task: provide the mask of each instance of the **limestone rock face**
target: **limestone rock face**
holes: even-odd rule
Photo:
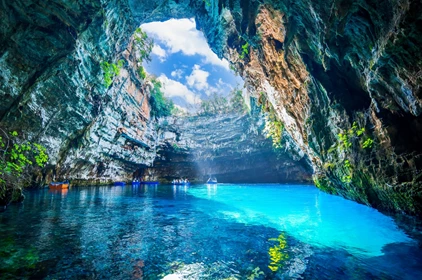
[[[326,2],[318,1],[268,1],[264,4],[253,1],[239,1],[220,8],[218,19],[224,27],[226,41],[217,43],[213,46],[231,61],[249,83],[250,90],[268,110],[273,110],[284,124],[287,131],[303,152],[309,156],[315,170],[315,183],[320,189],[384,210],[420,214],[422,205],[421,160],[422,147],[417,144],[422,140],[421,111],[421,81],[422,54],[414,47],[421,44],[421,31],[419,27],[422,5],[413,2],[403,1],[385,1],[381,3],[370,1],[349,2],[337,1]],[[210,42],[217,42],[216,33],[206,32]],[[210,19],[204,19],[203,27],[214,25]],[[249,46],[248,52],[243,51],[243,46]]]
[[[170,182],[174,179],[187,178],[192,182],[205,182],[212,175],[216,177],[219,182],[243,182],[247,183],[260,182],[307,182],[311,180],[312,170],[306,156],[292,158],[294,152],[289,150],[289,146],[285,145],[279,149],[274,149],[271,140],[267,138],[264,132],[264,121],[260,113],[254,116],[237,113],[227,115],[205,116],[182,118],[169,117],[159,122],[159,138],[160,143],[157,157],[154,163],[154,167],[143,170],[142,174],[150,180],[159,180],[163,182]]]
[[[59,180],[64,178],[103,182],[131,178],[133,171],[141,164],[147,165],[152,163],[154,156],[155,134],[149,121],[148,88],[135,72],[137,63],[133,53],[131,38],[134,28],[133,22],[124,3],[95,1],[60,1],[48,3],[41,1],[19,1],[4,3],[0,11],[2,19],[0,27],[0,110],[1,126],[9,130],[16,130],[26,138],[40,143],[47,147],[50,159],[44,175],[37,178],[42,183],[55,179]],[[124,62],[119,76],[115,77],[110,87],[105,86],[101,66],[102,62],[115,63],[120,59]]]
[[[0,7],[0,120],[2,127],[24,131],[27,138],[48,146],[52,170],[58,174],[84,178],[128,177],[135,167],[152,164],[156,135],[150,124],[136,114],[142,110],[133,105],[145,93],[141,82],[131,72],[132,62],[124,54],[130,46],[130,37],[138,24],[145,22],[179,17],[194,17],[214,51],[221,57],[226,57],[246,80],[250,94],[283,122],[289,143],[297,156],[310,158],[315,174],[316,185],[326,191],[384,210],[420,215],[422,211],[421,175],[422,155],[421,91],[422,75],[422,54],[419,49],[422,44],[422,6],[418,1],[398,0],[374,1],[266,0],[262,1],[248,0],[179,0],[159,1],[127,0],[53,1],[17,0],[3,2]],[[100,65],[102,61],[115,62],[122,57],[125,61],[125,69],[110,88],[104,88]],[[131,91],[135,84],[138,92]]]

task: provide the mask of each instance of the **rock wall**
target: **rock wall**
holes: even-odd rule
[[[70,179],[75,183],[106,183],[112,180],[131,179],[133,171],[141,165],[150,165],[155,157],[155,133],[152,125],[149,121],[148,87],[136,74],[137,63],[131,40],[131,36],[135,27],[132,18],[128,16],[129,8],[119,1],[55,1],[47,4],[41,1],[18,1],[1,3],[0,43],[0,125],[8,130],[16,130],[27,139],[38,142],[47,147],[50,159],[48,168],[37,179],[40,184],[51,180]],[[116,63],[120,59],[124,60],[124,65],[110,87],[105,86],[101,65],[102,62]]]
[[[118,85],[129,87],[133,80],[127,82],[119,78],[110,90],[103,87],[101,61],[116,62],[130,44],[130,36],[139,23],[176,17],[194,17],[216,53],[229,59],[247,81],[250,93],[261,102],[266,110],[273,111],[284,124],[287,133],[301,156],[307,155],[312,162],[316,185],[322,189],[386,211],[404,212],[416,215],[422,214],[421,180],[422,148],[421,100],[422,54],[418,49],[421,45],[422,7],[418,1],[398,0],[372,1],[322,0],[274,1],[235,0],[103,1],[55,1],[16,0],[2,3],[0,11],[0,122],[3,127],[24,131],[29,139],[40,142],[49,148],[52,166],[57,173],[88,178],[95,174],[126,177],[133,164],[150,164],[152,156],[142,143],[156,139],[148,124],[133,127],[119,112],[131,111],[137,96],[118,91]],[[136,157],[132,155],[126,145],[139,146]],[[107,165],[111,171],[100,171]],[[71,145],[83,142],[83,147]],[[126,128],[131,134],[123,133]]]
[[[253,115],[237,113],[226,115],[202,116],[182,118],[169,117],[159,122],[159,143],[158,154],[152,168],[141,169],[140,176],[145,176],[147,180],[159,180],[163,182],[170,182],[174,179],[187,178],[192,182],[205,182],[211,174],[216,177],[219,182],[243,182],[248,183],[261,182],[310,182],[312,173],[307,157],[292,157],[293,151],[289,151],[289,146],[285,145],[279,149],[273,148],[271,139],[267,138],[264,132],[264,119],[260,113],[251,114]]]
[[[249,89],[268,109],[274,111],[301,150],[311,158],[315,172],[315,183],[320,189],[384,210],[420,214],[422,205],[421,180],[421,146],[417,144],[422,140],[421,111],[421,54],[416,47],[421,44],[421,3],[405,1],[293,1],[268,1],[264,4],[253,1],[231,1],[224,4],[206,6],[209,17],[202,17],[200,22],[213,47],[232,62],[249,84]],[[249,52],[244,52],[241,46],[247,46]]]

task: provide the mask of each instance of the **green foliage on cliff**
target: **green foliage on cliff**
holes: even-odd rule
[[[322,191],[332,194],[336,194],[336,190],[332,185],[328,178],[320,175],[315,175],[313,178],[314,183],[316,187]]]
[[[282,147],[282,138],[284,129],[284,125],[282,121],[278,119],[278,118],[274,109],[268,100],[267,100],[264,92],[261,92],[258,102],[261,106],[261,110],[266,113],[265,118],[265,127],[264,131],[268,137],[272,138],[273,143],[273,147],[277,149]]]
[[[344,150],[349,150],[352,146],[352,142],[355,138],[356,139],[361,142],[361,147],[365,149],[368,148],[372,148],[373,142],[372,138],[367,137],[363,142],[362,138],[365,134],[365,128],[359,128],[356,122],[354,122],[351,128],[346,131],[348,132],[340,133],[338,134],[340,145]]]
[[[14,197],[16,193],[20,194],[21,188],[30,183],[30,172],[34,166],[43,167],[48,160],[48,156],[46,152],[46,148],[39,144],[18,140],[18,133],[14,131],[7,133],[4,130],[0,129],[1,136],[0,137],[0,202],[6,205],[9,201],[18,200],[20,195]]]
[[[170,116],[172,113],[174,107],[174,103],[170,100],[165,97],[162,88],[161,82],[155,79],[152,79],[153,89],[151,90],[151,94],[149,102],[151,109],[150,113],[152,117],[157,118],[161,117]]]
[[[245,56],[249,54],[249,43],[247,42],[243,45],[242,46],[242,51],[239,57],[243,60],[245,57]]]
[[[114,77],[120,74],[120,68],[122,68],[124,63],[124,61],[123,60],[119,60],[117,64],[111,63],[104,61],[101,63],[101,67],[103,71],[104,85],[107,89],[112,84],[113,80]]]
[[[137,71],[138,71],[139,78],[140,77],[143,81],[146,77],[146,73],[144,67],[140,66]]]
[[[148,36],[141,28],[137,28],[134,33],[133,37],[134,41],[134,47],[138,57],[139,62],[141,63],[146,60],[146,61],[150,61],[151,60],[150,56],[153,46],[153,40],[150,38]]]

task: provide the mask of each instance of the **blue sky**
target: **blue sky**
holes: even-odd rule
[[[229,63],[224,59],[220,60],[214,52],[210,49],[202,32],[197,30],[194,19],[173,19],[163,22],[154,22],[141,25],[141,27],[154,41],[154,45],[151,56],[152,60],[148,63],[143,63],[147,72],[156,76],[162,82],[165,95],[173,100],[175,104],[183,108],[192,109],[198,106],[197,104],[212,94],[225,95],[229,94],[232,89],[236,87],[243,88],[243,82],[229,67]]]

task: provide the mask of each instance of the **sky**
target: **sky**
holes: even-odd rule
[[[176,105],[189,110],[197,108],[197,104],[206,99],[214,93],[221,95],[227,95],[236,87],[243,88],[243,80],[230,69],[228,61],[224,59],[219,59],[215,53],[211,50],[202,32],[196,29],[196,24],[194,19],[172,19],[164,22],[152,22],[141,25],[141,28],[154,40],[154,44],[151,55],[151,62],[144,62],[144,67],[148,73],[157,76],[162,83],[165,96],[173,100]]]

